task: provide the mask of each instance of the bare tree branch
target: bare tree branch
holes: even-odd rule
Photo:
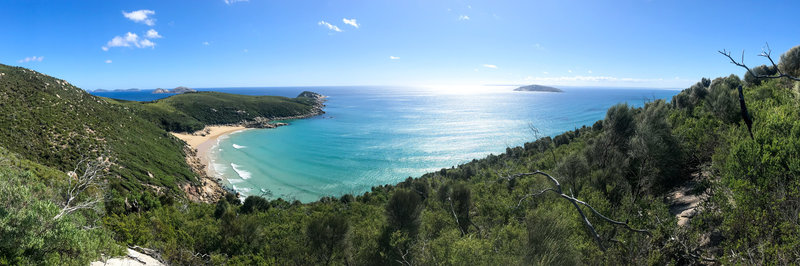
[[[552,176],[541,171],[538,170],[530,173],[520,173],[503,178],[510,180],[521,177],[540,175],[546,177],[554,184],[555,188],[551,188],[545,189],[537,193],[530,194],[523,197],[518,206],[526,197],[537,196],[549,191],[553,191],[563,198],[570,202],[575,208],[582,218],[584,223],[599,246],[604,252],[606,249],[598,233],[579,205],[583,205],[589,208],[595,215],[612,224],[621,226],[632,232],[643,233],[652,236],[652,234],[647,230],[633,228],[627,223],[614,220],[603,215],[587,203],[576,198],[572,195],[568,195],[564,193],[558,180]]]
[[[758,56],[764,57],[768,59],[773,67],[776,69],[777,73],[778,74],[769,76],[767,75],[759,75],[753,72],[749,67],[745,65],[744,60],[744,51],[742,51],[742,59],[738,62],[731,57],[731,52],[724,49],[718,52],[729,59],[731,63],[735,65],[746,69],[748,73],[749,73],[756,78],[763,79],[770,79],[787,78],[791,80],[800,81],[800,78],[784,73],[780,69],[771,57],[771,49],[767,43]]]
[[[62,208],[58,214],[51,219],[57,220],[77,210],[93,208],[100,200],[98,197],[88,196],[88,199],[83,198],[86,191],[98,186],[102,181],[105,175],[105,171],[111,163],[108,158],[101,156],[95,159],[90,159],[85,157],[79,161],[73,171],[67,172],[67,187],[63,194],[64,202],[60,204]],[[82,174],[78,175],[79,171]]]

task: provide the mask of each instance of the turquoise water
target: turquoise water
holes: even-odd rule
[[[212,149],[213,167],[235,189],[245,195],[263,195],[269,198],[279,198],[309,202],[324,196],[340,196],[347,193],[362,193],[377,185],[391,184],[432,171],[502,152],[508,147],[513,147],[535,139],[528,126],[533,124],[545,135],[551,136],[586,125],[590,125],[605,116],[606,108],[624,101],[636,107],[651,99],[667,99],[676,94],[676,90],[567,88],[564,93],[514,92],[509,88],[496,88],[493,92],[461,94],[455,93],[439,93],[429,90],[400,88],[324,87],[320,88],[276,88],[206,89],[253,95],[274,95],[295,96],[304,90],[311,90],[329,96],[324,115],[308,119],[289,121],[291,125],[274,129],[258,129],[241,131],[219,139],[216,147]]]

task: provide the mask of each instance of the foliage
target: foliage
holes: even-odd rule
[[[778,64],[778,67],[783,73],[791,75],[795,77],[800,77],[800,45],[792,48],[780,56],[780,60]]]
[[[55,219],[61,209],[53,201],[61,189],[66,189],[67,174],[20,158],[0,147],[0,241],[0,265],[84,265],[99,258],[101,254],[118,255],[124,250],[114,243],[109,232],[101,228],[94,228],[98,214],[93,210],[83,210]]]

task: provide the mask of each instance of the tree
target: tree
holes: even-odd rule
[[[627,140],[633,135],[635,127],[634,115],[633,110],[625,103],[612,106],[607,112],[606,118],[603,123],[603,127],[607,133],[611,141],[611,144],[623,151],[627,150]]]
[[[735,75],[731,75],[724,78],[717,78],[711,83],[708,101],[713,112],[716,116],[726,123],[736,123],[741,119],[738,95],[736,88],[742,85],[741,80]]]
[[[322,218],[312,220],[307,227],[306,233],[311,245],[311,249],[315,252],[317,257],[326,265],[329,265],[335,254],[336,249],[343,250],[347,247],[346,242],[347,236],[350,229],[350,224],[343,216],[333,215],[329,215]]]
[[[397,190],[392,196],[386,206],[386,212],[389,225],[392,230],[400,230],[408,232],[410,236],[415,236],[418,231],[420,223],[420,214],[422,210],[422,200],[418,193],[408,190]]]
[[[260,211],[263,212],[268,210],[271,206],[270,202],[264,198],[259,196],[254,196],[252,195],[247,197],[242,205],[239,210],[242,213],[247,214],[252,213],[256,211]]]
[[[792,76],[797,80],[796,77],[800,77],[800,45],[792,48],[780,56],[780,61],[778,65],[778,69],[782,72]]]
[[[463,184],[459,184],[454,187],[450,201],[451,210],[461,231],[462,235],[467,233],[470,225],[472,224],[469,213],[472,205],[470,188]]]
[[[761,65],[750,70],[752,71],[745,72],[744,79],[745,83],[749,85],[754,85],[756,86],[761,84],[765,80],[764,78],[760,78],[757,76],[771,76],[777,74],[777,68],[774,66]]]

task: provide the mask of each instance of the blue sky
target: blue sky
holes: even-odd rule
[[[702,78],[743,73],[715,51],[728,48],[738,54],[744,49],[747,63],[755,66],[766,62],[756,56],[767,41],[777,56],[800,42],[800,29],[796,15],[800,1],[574,1],[570,0],[486,1],[413,0],[323,1],[210,0],[206,1],[106,1],[4,0],[0,9],[0,63],[26,67],[64,79],[85,89],[209,87],[383,85],[446,87],[479,86],[490,84],[531,84],[589,86],[685,88]]]

